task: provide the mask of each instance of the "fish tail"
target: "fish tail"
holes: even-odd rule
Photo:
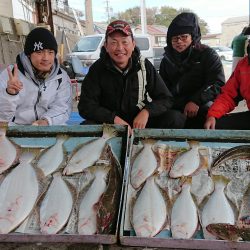
[[[230,180],[224,176],[220,175],[214,175],[213,174],[212,179],[215,183],[217,182],[218,183],[222,183],[226,185],[230,182]]]
[[[63,134],[59,134],[56,136],[57,140],[61,140],[66,141],[69,137],[69,135]]]
[[[117,130],[112,126],[110,125],[104,124],[103,127],[103,135],[102,137],[106,139],[109,139],[117,136],[118,134]]]
[[[144,145],[147,144],[151,145],[151,146],[155,144],[156,142],[156,140],[147,138],[147,139],[142,140],[142,142]]]
[[[6,135],[6,132],[8,128],[8,122],[5,122],[1,121],[0,124],[0,137],[2,135]]]

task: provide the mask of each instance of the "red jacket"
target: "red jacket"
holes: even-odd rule
[[[208,111],[207,117],[212,117],[219,118],[226,114],[230,112],[237,106],[240,99],[245,99],[247,104],[248,109],[250,109],[250,65],[248,61],[248,57],[247,56],[240,60],[234,72],[226,83],[221,89],[221,93],[216,99],[213,104]]]

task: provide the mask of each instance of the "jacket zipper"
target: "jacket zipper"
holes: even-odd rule
[[[37,121],[39,119],[37,109],[37,105],[40,99],[42,91],[41,90],[42,85],[40,82],[39,87],[39,89],[37,98],[36,102],[34,106],[35,118]]]

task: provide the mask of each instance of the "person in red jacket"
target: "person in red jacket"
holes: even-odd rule
[[[226,83],[221,89],[221,93],[215,100],[213,104],[209,109],[207,114],[207,118],[204,127],[206,129],[225,129],[246,130],[250,129],[250,110],[246,111],[237,113],[230,113],[238,104],[241,100],[245,99],[248,109],[250,109],[250,59],[249,46],[248,49],[248,55],[246,56],[238,63],[234,72]]]

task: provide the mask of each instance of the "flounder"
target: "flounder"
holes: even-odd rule
[[[0,233],[5,234],[10,232],[16,228],[31,212],[35,204],[39,194],[39,185],[36,173],[31,163],[35,155],[31,152],[24,152],[20,158],[20,164],[11,171],[6,177],[3,181],[0,187]]]
[[[157,167],[157,160],[154,153],[152,149],[152,147],[155,142],[154,140],[151,140],[147,139],[149,140],[144,140],[144,146],[143,148],[136,157],[133,163],[130,176],[131,185],[136,189],[138,189],[145,182],[147,178],[153,174],[156,171]]]
[[[58,136],[57,139],[56,143],[50,147],[46,149],[39,155],[37,160],[36,161],[36,166],[42,170],[45,176],[47,176],[52,173],[56,171],[64,162],[66,158],[66,153],[63,147],[63,144],[67,138],[67,136]]]
[[[159,233],[164,227],[167,221],[168,211],[166,202],[164,197],[159,187],[155,182],[155,177],[151,175],[147,180],[144,186],[141,190],[140,193],[135,202],[132,206],[131,223],[134,229],[137,236],[142,237],[152,237]]]
[[[191,180],[188,179],[182,186],[182,190],[180,194],[176,200],[173,206],[171,214],[171,227],[172,237],[178,239],[188,239],[192,237],[194,235],[198,225],[198,216],[196,204],[195,204],[190,192],[191,184]]]
[[[207,239],[215,239],[215,237],[209,233],[206,229],[206,227],[210,224],[224,223],[234,225],[235,223],[235,217],[234,212],[226,196],[225,195],[224,190],[228,181],[225,177],[221,176],[213,176],[213,180],[215,181],[215,189],[204,206],[202,210],[201,217],[201,222],[203,229],[204,237]]]
[[[178,178],[184,176],[189,176],[191,175],[199,168],[200,164],[200,160],[199,147],[198,143],[192,143],[191,148],[191,149],[178,155],[171,168],[169,175],[172,178]]]
[[[82,145],[73,152],[66,166],[63,171],[64,176],[65,175],[70,175],[72,174],[81,172],[85,169],[89,167],[94,165],[95,163],[99,158],[104,148],[107,141],[111,138],[115,137],[117,134],[117,132],[114,127],[108,125],[104,125],[103,132],[103,136],[90,142],[86,144]]]
[[[0,174],[2,173],[16,163],[17,163],[19,151],[19,148],[15,145],[7,138],[6,134],[6,130],[7,126],[2,123],[0,123]]]
[[[73,200],[72,195],[66,183],[62,178],[60,173],[53,174],[53,180],[40,207],[40,226],[42,234],[56,234],[60,230],[61,230],[68,220],[73,206]]]
[[[105,191],[107,187],[107,176],[110,170],[110,166],[106,166],[100,165],[102,166],[96,166],[92,167],[96,169],[94,173],[95,177],[91,185],[84,196],[80,204],[79,211],[78,228],[78,232],[79,234],[88,235],[92,235],[96,233],[97,231],[97,214],[96,205],[99,201],[100,200],[102,195]]]

